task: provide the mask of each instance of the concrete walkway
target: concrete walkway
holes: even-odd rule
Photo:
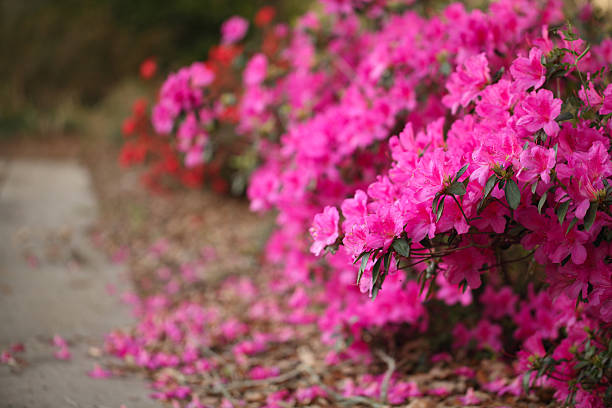
[[[126,378],[94,379],[86,375],[99,360],[89,355],[90,347],[101,347],[105,333],[114,328],[130,325],[131,319],[128,308],[107,293],[107,285],[115,285],[121,293],[128,283],[119,280],[119,268],[110,264],[92,244],[86,230],[96,220],[97,208],[87,171],[74,162],[0,160],[0,350],[18,342],[24,343],[26,352],[19,354],[27,363],[17,371],[0,365],[0,407],[25,408],[67,407],[118,408],[123,404],[128,408],[159,406],[146,397],[150,391],[144,381],[131,376]],[[54,334],[59,334],[69,341],[73,359],[69,362],[57,360],[53,355],[55,348],[51,342]]]

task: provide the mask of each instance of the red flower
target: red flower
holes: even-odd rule
[[[147,80],[153,77],[155,74],[157,67],[156,61],[152,58],[148,58],[141,63],[140,68],[140,75],[143,79]]]
[[[275,16],[276,12],[275,8],[271,6],[265,6],[260,8],[256,14],[254,20],[256,26],[260,27],[264,26],[268,24],[272,21]]]
[[[127,117],[123,122],[121,129],[123,135],[125,136],[129,136],[133,134],[135,130],[136,124],[135,119],[131,117]]]
[[[215,46],[210,48],[209,54],[210,60],[226,65],[231,64],[235,57],[242,53],[242,47],[238,46],[230,45],[221,45]]]
[[[128,167],[134,164],[142,163],[145,158],[147,150],[146,146],[139,143],[126,142],[122,148],[119,157],[119,162],[122,167]]]
[[[133,113],[135,117],[141,117],[145,115],[147,106],[147,100],[143,98],[139,98],[141,99],[136,100],[133,105],[132,108]]]

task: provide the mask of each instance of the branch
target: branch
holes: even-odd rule
[[[384,375],[381,385],[380,399],[384,402],[387,402],[388,391],[391,378],[396,368],[396,364],[395,360],[383,351],[379,349],[376,353],[387,365],[387,370]]]
[[[250,380],[238,381],[226,384],[223,386],[228,390],[232,390],[244,388],[253,387],[261,385],[267,385],[281,383],[289,380],[301,374],[304,371],[298,367],[299,368],[294,369],[283,374],[277,376],[264,379],[256,380]]]

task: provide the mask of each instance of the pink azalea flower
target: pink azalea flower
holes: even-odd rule
[[[606,115],[610,113],[612,113],[612,84],[609,84],[604,91],[604,97],[602,106],[599,112],[602,115]]]
[[[554,98],[552,91],[541,89],[536,93],[532,93],[521,103],[522,113],[517,121],[517,126],[525,128],[528,132],[535,132],[541,129],[545,131],[548,136],[556,136],[559,131],[559,125],[555,120],[561,112],[562,100]]]
[[[221,28],[222,38],[222,44],[233,44],[241,40],[245,35],[248,29],[248,21],[241,17],[237,16],[233,16],[224,22]]]
[[[521,153],[520,158],[520,162],[523,167],[519,173],[518,178],[523,181],[530,181],[539,176],[545,183],[550,183],[550,172],[556,163],[556,155],[554,149],[547,149],[542,146],[534,145]]]
[[[510,71],[518,86],[522,89],[526,89],[533,87],[535,91],[544,84],[546,72],[544,67],[541,63],[542,51],[538,48],[534,47],[529,52],[528,58],[522,57],[515,59],[510,68]]]
[[[323,212],[314,216],[313,225],[310,229],[310,233],[314,241],[310,249],[313,254],[319,256],[325,247],[334,243],[338,237],[338,230],[339,214],[336,207],[326,206]]]
[[[595,108],[601,108],[603,103],[603,97],[595,90],[593,88],[590,84],[588,84],[586,90],[584,86],[581,86],[581,88],[578,92],[579,97],[585,105]]]
[[[481,90],[490,80],[490,72],[487,59],[484,53],[466,59],[450,77],[446,86],[449,92],[443,99],[444,104],[450,108],[454,114],[460,105],[465,107],[479,94]]]
[[[191,82],[193,86],[198,87],[205,87],[211,84],[215,77],[214,73],[205,63],[197,62],[192,64],[190,68]]]

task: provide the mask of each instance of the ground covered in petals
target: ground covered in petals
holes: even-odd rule
[[[136,292],[126,292],[119,288],[109,288],[109,292],[129,304],[137,317],[137,325],[110,332],[105,341],[105,352],[117,357],[115,365],[105,368],[114,376],[145,375],[150,382],[152,398],[177,406],[197,407],[218,406],[284,407],[289,406],[399,406],[422,407],[470,405],[499,407],[503,406],[530,407],[548,406],[552,397],[545,393],[519,398],[514,396],[521,385],[512,380],[514,371],[502,360],[464,354],[432,354],[432,345],[437,341],[406,326],[391,336],[382,332],[369,332],[360,357],[359,347],[351,347],[349,356],[322,344],[316,320],[326,301],[321,290],[315,286],[296,289],[286,284],[281,276],[263,266],[260,254],[271,229],[272,219],[249,214],[246,202],[205,192],[182,191],[160,196],[151,196],[139,186],[137,173],[121,172],[108,160],[89,160],[102,204],[103,218],[93,238],[107,250],[110,257],[128,270],[135,284]],[[336,350],[346,350],[343,343]]]

